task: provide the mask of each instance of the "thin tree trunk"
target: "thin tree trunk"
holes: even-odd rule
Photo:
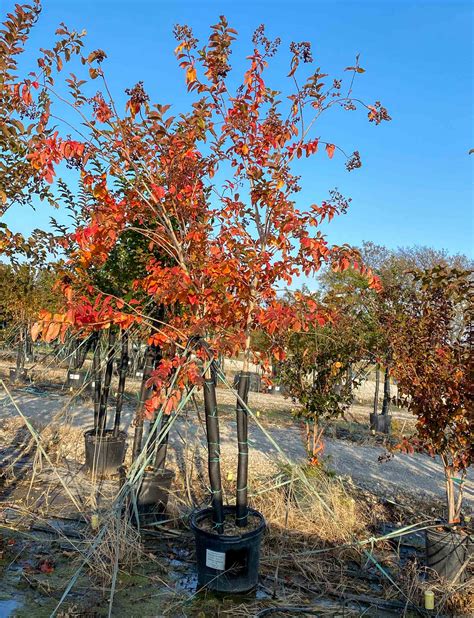
[[[24,358],[24,331],[22,327],[20,330],[20,337],[17,351],[16,366],[17,374],[17,378],[19,378],[20,372],[23,368],[25,363]]]
[[[125,385],[128,368],[129,355],[128,354],[128,332],[123,330],[122,337],[122,342],[119,372],[119,382],[118,386],[116,406],[114,424],[113,433],[116,438],[119,432],[122,408],[124,395]]]
[[[242,370],[239,377],[238,390],[238,395],[236,409],[238,452],[237,475],[236,500],[236,525],[239,527],[246,527],[248,522],[248,418],[246,409],[248,401],[248,396],[250,385],[250,358],[251,336],[251,328],[252,316],[255,305],[254,295],[255,291],[253,281],[250,286],[250,299],[246,321],[245,334],[244,357]]]
[[[376,365],[375,378],[375,389],[374,396],[373,409],[373,413],[376,414],[378,413],[378,401],[379,397],[380,381],[380,365],[378,364]]]
[[[390,369],[388,365],[385,369],[384,378],[384,393],[382,406],[382,410],[381,415],[388,415],[390,411],[391,396],[390,391]]]
[[[239,527],[246,527],[248,519],[248,508],[247,503],[248,485],[248,422],[247,411],[244,405],[248,403],[248,396],[250,384],[250,373],[247,371],[242,371],[239,376],[238,391],[238,398],[236,407],[237,425],[238,455],[237,481],[236,498],[236,525]]]
[[[94,347],[92,367],[92,380],[94,384],[94,391],[93,395],[94,401],[94,432],[98,432],[98,423],[100,403],[101,387],[101,363],[100,332],[96,332],[94,335],[94,341],[93,345]]]
[[[92,346],[94,341],[95,333],[93,333],[83,342],[79,341],[75,351],[75,356],[74,369],[79,369],[83,367],[86,358],[88,353]]]
[[[347,368],[346,377],[346,385],[348,394],[351,398],[351,404],[353,400],[353,371],[352,364],[349,364]]]
[[[113,370],[115,334],[113,332],[111,327],[109,330],[108,347],[107,360],[104,379],[104,384],[101,393],[98,420],[98,429],[100,436],[104,433],[106,425],[107,415],[107,406]]]
[[[447,518],[449,524],[456,523],[456,516],[453,475],[454,475],[453,468],[448,463],[446,456],[442,455],[441,458],[444,466],[445,480],[446,491],[447,505]]]
[[[458,521],[460,520],[461,509],[464,491],[464,484],[465,480],[466,472],[465,470],[460,473],[458,470],[454,471],[454,474],[457,478],[459,473],[461,474],[460,483],[458,489],[458,496],[456,502],[455,511],[454,516],[455,514],[455,520]]]
[[[166,461],[168,445],[169,435],[168,425],[169,425],[171,418],[171,414],[162,415],[162,418],[159,430],[157,430],[157,439],[159,436],[158,445],[156,451],[154,466],[155,471],[157,471],[166,468]]]
[[[29,361],[32,362],[34,361],[34,357],[33,344],[32,340],[29,334],[29,330],[27,330],[25,334],[25,354]]]
[[[312,456],[315,457],[316,455],[317,438],[318,428],[316,421],[315,420],[313,423],[313,435],[312,452]]]
[[[220,464],[220,441],[218,413],[215,384],[213,377],[207,375],[205,379],[204,388],[204,401],[206,424],[206,433],[208,445],[208,466],[213,514],[212,520],[216,528],[217,534],[223,534],[224,530],[224,516]]]
[[[132,460],[135,461],[141,452],[143,437],[143,433],[144,417],[143,412],[146,401],[153,395],[153,388],[147,388],[147,383],[153,370],[161,359],[160,349],[155,346],[149,345],[145,355],[145,363],[141,385],[139,401],[135,413],[135,429],[133,446],[132,451]]]

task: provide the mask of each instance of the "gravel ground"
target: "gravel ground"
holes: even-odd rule
[[[387,451],[381,446],[364,445],[337,439],[326,439],[324,455],[327,467],[339,475],[352,478],[353,482],[379,495],[394,499],[400,494],[411,494],[444,497],[443,471],[439,461],[423,455],[397,455],[391,460],[381,463],[377,459]],[[259,420],[278,447],[265,434],[254,422],[250,422],[249,437],[251,452],[251,465],[254,471],[267,470],[278,460],[287,458],[294,462],[304,462],[306,455],[300,428],[295,424],[279,422],[270,416],[267,421],[265,411],[276,405],[291,405],[280,397],[252,394],[250,402],[252,409],[262,410]],[[53,417],[65,419],[74,427],[87,427],[92,419],[92,402],[75,399],[66,394],[32,389],[19,389],[12,392],[15,403],[26,416],[44,424],[51,422]],[[196,414],[190,410],[188,420],[179,418],[170,434],[170,455],[178,459],[185,448],[185,444],[198,444],[200,450],[205,448],[203,427],[196,420]],[[226,417],[221,422],[223,471],[225,475],[235,466],[236,456],[235,450],[236,429],[235,422]],[[8,395],[3,391],[0,395],[0,420],[19,415]],[[123,426],[128,430],[133,414],[133,401],[124,407]],[[468,479],[466,490],[466,505],[474,509],[474,493],[471,479]],[[218,390],[219,401],[226,408],[234,402],[232,394]]]

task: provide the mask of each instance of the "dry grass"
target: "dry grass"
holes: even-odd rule
[[[355,563],[366,576],[370,569],[364,570],[367,558],[356,544],[357,540],[371,537],[373,525],[380,514],[361,494],[318,468],[283,466],[275,459],[263,456],[253,459],[249,473],[251,505],[264,513],[268,526],[262,550],[262,573],[265,583],[279,593],[286,604],[300,605],[306,599],[325,594],[335,598],[349,594],[374,595],[370,579],[360,579],[352,570]],[[104,588],[110,588],[114,572],[133,570],[150,556],[144,553],[140,535],[129,523],[111,514],[104,513],[97,532],[88,529],[78,561],[93,548],[87,563],[89,572]],[[175,532],[181,527],[183,543],[191,544],[189,533],[183,531],[190,509],[208,502],[207,453],[200,440],[190,438],[179,459],[170,457],[169,464],[177,473],[170,499],[169,510],[174,521],[170,526]],[[389,567],[403,593],[419,605],[423,605],[424,590],[428,587],[435,591],[437,611],[469,615],[474,613],[473,581],[454,587],[436,581],[424,582],[420,576],[420,567],[401,568],[396,555],[386,544],[378,543],[373,552],[381,564]],[[34,423],[44,448],[55,467],[65,460],[84,461],[84,442],[82,429],[60,424],[44,426]],[[21,419],[12,417],[0,425],[0,441],[8,455],[7,466],[11,473],[14,460],[24,455],[37,456],[35,443]],[[224,449],[222,455],[222,466],[225,501],[232,504],[235,494],[236,449]],[[384,585],[378,593],[380,599],[403,599],[398,588],[381,577]],[[228,615],[249,615],[250,605],[233,606]],[[128,448],[126,463],[130,463],[131,449]]]
[[[113,578],[115,568],[129,573],[144,560],[144,551],[140,533],[130,523],[126,518],[118,517],[112,513],[102,524],[98,536],[90,538],[90,545],[94,548],[87,561],[87,565],[93,577],[104,586],[110,586]],[[89,551],[86,546],[85,553]]]
[[[433,571],[422,568],[417,563],[411,563],[404,568],[400,575],[400,583],[403,589],[408,592],[420,607],[424,607],[424,596],[426,591],[432,591],[434,594],[434,602],[436,615],[441,615],[465,617],[474,616],[474,577],[469,575],[463,583],[451,583],[441,578]]]
[[[281,487],[272,488],[254,496],[252,502],[255,507],[264,512],[271,529],[289,530],[305,539],[313,542],[338,544],[350,541],[365,530],[368,523],[364,510],[345,489],[341,482],[325,474],[322,470],[315,468],[289,469],[287,466],[277,478],[273,477],[273,483],[287,483]]]
[[[32,419],[28,419],[38,434],[43,448],[54,464],[59,464],[63,460],[70,460],[82,463],[85,459],[84,430],[65,423],[54,423],[44,424]],[[0,444],[9,449],[15,454],[14,459],[28,455],[36,451],[37,445],[23,419],[18,417],[3,420],[0,424]],[[131,464],[131,453],[129,448],[126,453],[125,464]],[[13,457],[9,457],[10,464]]]

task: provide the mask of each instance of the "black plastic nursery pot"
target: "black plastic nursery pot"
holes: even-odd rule
[[[24,368],[20,369],[15,368],[11,367],[9,371],[10,381],[15,382],[27,382],[28,378],[27,369]]]
[[[430,529],[426,531],[426,563],[429,568],[434,570],[437,574],[451,582],[461,583],[465,581],[466,573],[466,569],[462,567],[468,559],[469,554],[470,536],[446,526],[435,529]]]
[[[285,385],[281,384],[273,384],[273,385],[269,387],[267,393],[270,394],[279,394],[284,395],[288,394],[288,391]]]
[[[385,415],[374,413],[370,413],[370,429],[379,433],[383,433],[388,434],[390,433],[392,415]]]
[[[176,473],[171,469],[161,468],[163,469],[145,471],[143,477],[137,497],[137,508],[140,525],[145,525],[157,522],[162,521],[167,508],[170,489]],[[136,513],[132,504],[132,518],[136,518]]]
[[[202,529],[202,523],[212,518],[212,508],[196,511],[191,517],[190,524],[195,535],[198,578],[198,586],[207,588],[218,592],[233,593],[243,593],[248,592],[255,588],[258,582],[260,551],[261,540],[266,526],[263,514],[249,507],[248,512],[250,516],[256,516],[260,521],[259,525],[251,531],[232,536],[223,534],[218,534]],[[231,515],[235,518],[236,506],[225,506],[224,515]]]
[[[105,430],[101,436],[93,429],[84,432],[85,444],[85,466],[88,471],[100,477],[110,476],[118,473],[124,459],[126,448],[126,432],[120,431],[116,437],[112,430]]]
[[[70,391],[80,391],[85,396],[90,396],[94,393],[95,385],[95,381],[89,379],[90,375],[86,371],[72,370],[68,371],[66,383],[66,387],[68,387]]]
[[[79,370],[69,370],[67,374],[66,386],[73,389],[77,389],[81,388],[84,384],[86,380],[86,372]]]

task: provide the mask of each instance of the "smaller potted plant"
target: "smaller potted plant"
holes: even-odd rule
[[[472,385],[469,369],[473,343],[473,291],[472,274],[468,271],[438,266],[431,269],[414,273],[413,287],[403,292],[403,301],[385,325],[390,333],[394,352],[394,371],[404,403],[417,419],[417,436],[411,440],[404,439],[399,447],[407,452],[423,451],[432,456],[438,456],[443,464],[446,489],[446,518],[426,533],[426,550],[427,566],[446,579],[457,582],[464,580],[469,548],[469,534],[463,525],[462,502],[466,474],[474,459],[474,445],[469,408],[472,404]]]
[[[322,440],[323,428],[322,423],[342,416],[351,405],[353,398],[352,389],[359,384],[359,375],[350,369],[352,364],[361,359],[363,351],[359,338],[358,323],[340,309],[327,305],[324,313],[329,318],[324,325],[314,324],[304,333],[288,333],[286,347],[286,358],[280,363],[281,379],[291,399],[301,404],[294,414],[304,422],[306,431],[306,442],[308,457],[313,466],[319,463],[324,448]]]
[[[84,433],[85,443],[85,465],[87,470],[98,476],[107,476],[117,474],[124,459],[126,447],[126,433],[120,430],[120,425],[126,374],[128,365],[128,340],[126,333],[122,333],[122,346],[118,390],[113,428],[107,429],[107,406],[112,378],[115,348],[115,334],[111,325],[109,329],[107,356],[103,382],[100,365],[100,333],[95,333],[93,339],[94,352],[92,373],[94,385],[94,427]]]
[[[370,414],[370,429],[373,431],[388,434],[390,433],[392,415],[390,415],[391,395],[391,373],[390,362],[387,361],[384,372],[383,397],[381,413],[378,413],[378,396],[380,377],[380,367],[378,363],[376,367],[376,385],[374,397],[374,404],[373,413]]]
[[[175,475],[174,470],[165,467],[168,447],[168,425],[170,421],[170,414],[162,414],[160,425],[156,426],[156,412],[154,412],[149,426],[155,428],[146,444],[147,452],[151,457],[151,463],[145,470],[140,480],[136,493],[136,504],[130,504],[132,519],[138,519],[137,524],[146,525],[161,520],[167,508],[170,489]],[[132,458],[134,462],[142,454],[143,444],[143,431],[147,402],[151,402],[155,392],[152,375],[159,367],[162,360],[161,351],[157,346],[150,344],[147,348],[143,370],[139,401],[135,415],[135,431]],[[159,317],[164,317],[160,312]]]
[[[84,369],[83,368],[88,353],[94,346],[97,333],[92,333],[83,340],[74,339],[72,343],[76,345],[71,354],[71,359],[70,366],[67,373],[66,386],[72,391],[80,390],[81,392],[85,390],[92,390],[93,386],[90,380],[90,372]]]

